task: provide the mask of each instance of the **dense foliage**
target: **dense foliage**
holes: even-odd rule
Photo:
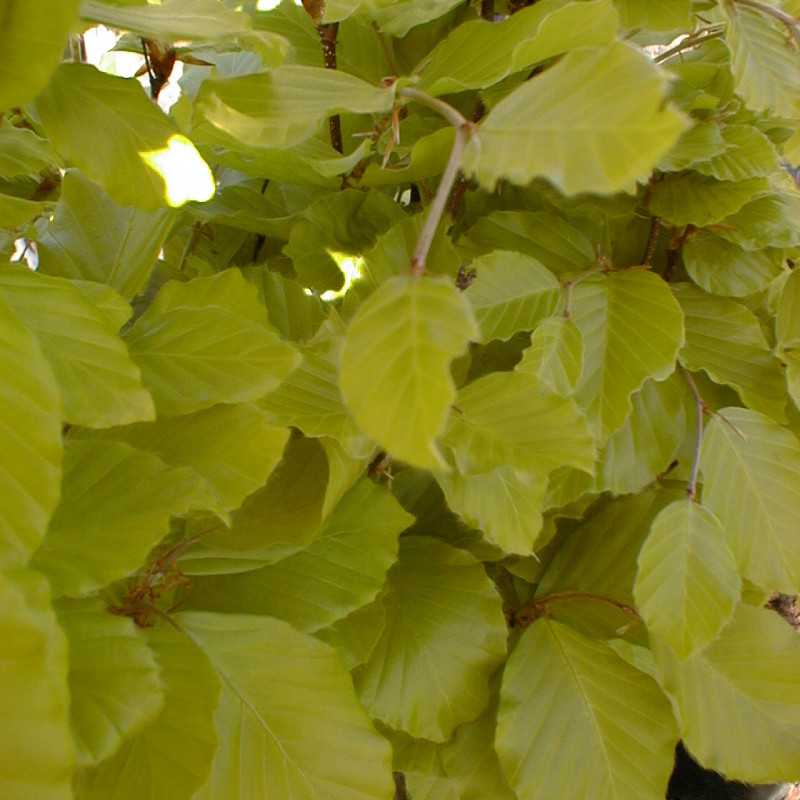
[[[800,195],[785,164],[800,160],[800,1],[554,0],[467,3],[463,0],[335,0],[275,5],[253,0],[0,0],[0,459],[0,797],[7,800],[382,800],[407,794],[414,800],[662,800],[679,738],[702,763],[740,781],[771,782],[800,777],[800,639],[765,603],[775,593],[800,593],[800,225]],[[81,32],[100,22],[122,33],[115,50],[146,54],[144,82],[84,63]],[[181,66],[181,97],[167,114],[154,100]]]

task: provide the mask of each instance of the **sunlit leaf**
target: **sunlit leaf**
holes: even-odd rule
[[[584,346],[580,331],[570,319],[563,317],[554,317],[545,320],[536,327],[531,337],[531,345],[524,351],[522,359],[516,367],[516,371],[532,374],[551,391],[563,396],[572,395],[580,380],[583,368]]]

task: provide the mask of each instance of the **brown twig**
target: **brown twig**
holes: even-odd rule
[[[162,48],[160,44],[150,39],[141,38],[146,69],[150,84],[151,99],[157,101],[161,92],[171,76],[176,60],[176,50],[171,47]]]
[[[480,14],[483,19],[490,21],[494,21],[495,9],[495,5],[494,0],[481,0]]]
[[[333,70],[337,70],[337,41],[339,22],[334,23],[322,24],[318,26],[325,68]],[[329,120],[330,137],[332,146],[338,153],[343,153],[343,142],[340,115],[334,115]]]
[[[535,599],[521,607],[514,615],[514,625],[528,625],[547,614],[548,606],[554,603],[578,599],[584,599],[604,604],[613,607],[619,611],[637,622],[641,622],[641,618],[635,608],[613,598],[582,591],[563,591]]]
[[[653,261],[657,247],[662,226],[661,220],[657,217],[652,217],[651,224],[642,264],[645,266],[650,267]]]

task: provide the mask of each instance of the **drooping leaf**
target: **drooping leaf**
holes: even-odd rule
[[[664,380],[674,369],[676,357],[684,339],[683,315],[665,283],[651,272],[630,270],[591,277],[578,283],[572,291],[571,317],[581,333],[585,347],[583,373],[574,397],[585,410],[601,444],[623,424],[631,409],[631,396],[649,378]]]
[[[117,203],[153,210],[166,206],[180,206],[191,200],[203,202],[214,196],[215,184],[209,168],[192,144],[160,109],[148,99],[137,81],[105,74],[88,64],[61,64],[45,91],[37,100],[37,109],[47,133],[60,155],[80,168],[87,176],[101,185]]]
[[[349,676],[342,667],[334,650],[324,643],[294,630],[288,623],[267,617],[186,612],[177,615],[178,623],[207,655],[226,685],[217,716],[217,727],[221,744],[213,763],[209,784],[200,796],[206,800],[243,800],[272,793],[279,797],[304,797],[310,800],[350,800],[355,790],[365,800],[384,800],[391,795],[390,755],[388,743],[376,733],[363,709],[357,703]]]
[[[470,555],[429,538],[405,537],[401,542],[400,560],[390,572],[387,592],[383,600],[387,615],[387,625],[369,660],[355,671],[355,680],[360,699],[372,716],[411,735],[437,741],[446,741],[458,724],[475,718],[489,704],[488,679],[505,655],[505,625],[500,600],[479,563]]]
[[[80,0],[65,0],[54,5],[48,0],[3,0],[0,10],[0,17],[4,21],[0,30],[0,50],[3,54],[3,62],[0,68],[0,109],[5,110],[15,106],[21,106],[31,100],[44,88],[60,61],[70,32],[77,21],[77,16]]]
[[[220,681],[203,652],[181,632],[176,630],[167,621],[160,621],[156,627],[148,630],[147,639],[159,665],[164,687],[164,703],[160,714],[134,736],[126,741],[114,756],[94,767],[78,772],[76,782],[76,797],[80,800],[107,800],[112,797],[127,800],[191,800],[207,779],[218,743],[214,727],[214,715],[220,698]]]
[[[481,341],[486,342],[496,339],[507,340],[519,331],[533,330],[539,322],[555,312],[561,297],[561,286],[554,276],[535,259],[510,251],[499,250],[475,259],[470,266],[476,273],[476,277],[465,293],[473,308],[481,330]]]
[[[606,44],[613,40],[620,22],[612,0],[595,0],[563,3],[558,0],[546,0],[528,8],[524,8],[498,24],[483,20],[467,22],[459,26],[433,50],[420,71],[420,88],[434,95],[444,94],[490,86],[511,74],[536,63],[576,48]]]
[[[164,700],[159,668],[143,634],[135,626],[132,620],[111,614],[102,601],[93,598],[84,600],[61,600],[56,607],[58,620],[69,642],[69,669],[70,711],[79,767],[95,765],[114,755],[126,739],[136,735],[162,712]]]
[[[552,317],[541,322],[535,329],[531,337],[531,345],[524,351],[522,359],[515,367],[516,371],[532,374],[551,391],[562,396],[568,396],[574,393],[580,380],[583,369],[584,346],[580,331],[570,319],[563,317]]]
[[[673,751],[677,734],[668,702],[653,679],[629,665],[604,642],[588,638],[564,624],[541,618],[524,633],[511,655],[503,677],[496,745],[503,772],[521,800],[591,796],[619,800],[635,797],[650,800],[662,800],[674,759]],[[556,746],[569,740],[569,746]]]
[[[44,537],[50,517],[58,502],[60,493],[62,452],[61,431],[62,403],[57,382],[38,342],[0,296],[0,373],[4,377],[0,383],[0,450],[3,454],[0,471],[0,568],[24,565]]]
[[[684,312],[686,329],[686,343],[680,354],[681,363],[691,371],[704,370],[714,381],[728,385],[737,390],[747,405],[781,420],[785,418],[786,391],[778,360],[771,354],[757,318],[749,309],[736,301],[707,294],[689,284],[674,285],[673,290]]]
[[[74,748],[69,726],[69,693],[67,683],[67,643],[50,605],[50,595],[46,580],[34,571],[0,571],[0,633],[3,643],[0,673],[3,689],[0,695],[0,717],[3,721],[2,745],[3,761],[0,770],[0,794],[9,800],[71,800],[71,775],[74,764]]]
[[[707,508],[687,498],[673,503],[661,511],[654,521],[639,556],[639,566],[634,590],[637,606],[651,633],[664,641],[682,658],[688,657],[714,640],[732,616],[740,597],[741,585],[736,563],[719,520]]]
[[[731,622],[716,641],[687,660],[681,661],[656,641],[654,649],[657,657],[660,683],[669,694],[676,709],[682,738],[695,757],[710,769],[715,769],[730,778],[755,783],[768,783],[789,780],[800,770],[797,743],[797,731],[800,720],[800,693],[794,677],[800,646],[796,633],[775,612],[741,604]]]
[[[387,491],[367,479],[363,479],[341,499],[311,544],[305,549],[274,564],[238,575],[222,575],[195,579],[190,600],[193,607],[211,611],[260,614],[284,619],[300,631],[313,632],[331,624],[374,600],[384,583],[386,572],[396,559],[399,533],[414,521]]]
[[[461,389],[456,400],[446,436],[446,443],[452,448],[459,471],[465,474],[481,473],[506,466],[545,475],[560,466],[569,465],[592,474],[596,455],[594,441],[585,417],[573,399],[559,396],[546,389],[534,376],[521,372],[499,372],[488,374]]]
[[[47,574],[57,595],[82,596],[130,574],[142,564],[151,548],[167,533],[169,518],[199,507],[208,508],[216,499],[207,494],[205,484],[195,472],[187,468],[170,468],[154,455],[137,450],[123,443],[90,440],[70,442],[66,448],[61,502],[55,512],[44,541],[34,557],[34,565]]]
[[[173,282],[166,284],[153,302],[126,335],[130,352],[141,369],[145,384],[151,390],[158,412],[167,415],[185,414],[207,408],[217,403],[236,403],[258,399],[276,387],[299,362],[299,356],[291,346],[283,341],[263,322],[255,318],[259,313],[255,287],[248,285],[237,271],[229,271],[232,280],[226,282],[227,290],[218,295],[214,304],[211,299],[220,289],[224,274],[183,283]]]
[[[465,169],[478,177],[481,184],[491,189],[501,177],[522,185],[537,177],[545,177],[566,194],[585,192],[609,193],[633,190],[637,181],[648,176],[650,171],[670,149],[686,126],[684,118],[670,107],[663,108],[666,78],[642,52],[622,43],[615,43],[606,48],[582,48],[571,52],[543,74],[523,84],[502,101],[488,114],[465,153]],[[610,90],[619,100],[610,106],[604,99]],[[592,152],[591,159],[583,158],[586,152]]]
[[[222,509],[231,510],[238,508],[246,497],[262,487],[280,460],[289,436],[289,430],[272,426],[266,415],[252,404],[220,405],[193,414],[108,430],[106,438],[128,443],[134,447],[153,453],[170,465],[177,467],[190,467],[205,479],[219,498]]]
[[[340,385],[348,408],[363,431],[398,459],[426,468],[447,468],[434,442],[444,429],[449,407],[455,398],[455,388],[449,370],[451,361],[465,350],[469,340],[478,338],[478,330],[468,303],[453,285],[443,279],[429,278],[397,277],[384,282],[361,306],[348,328],[341,358]]]
[[[106,427],[153,419],[155,414],[152,398],[142,385],[139,368],[132,361],[125,345],[104,313],[93,306],[85,295],[68,280],[36,274],[25,268],[6,267],[0,270],[0,294],[37,338],[60,387],[63,400],[63,418],[69,423],[91,427]]]
[[[703,503],[721,519],[726,536],[744,577],[766,590],[794,593],[800,585],[800,548],[795,534],[797,516],[800,511],[800,444],[793,434],[762,414],[748,409],[728,408],[719,412],[719,417],[712,420],[704,436],[701,466],[704,484]]]
[[[52,221],[42,232],[37,242],[40,272],[47,274],[108,284],[128,301],[143,289],[174,221],[172,213],[165,209],[150,212],[118,205],[101,189],[76,170],[68,170],[64,176],[61,195]]]

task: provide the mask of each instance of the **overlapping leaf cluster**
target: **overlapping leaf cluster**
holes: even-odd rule
[[[703,763],[737,779],[766,783],[800,776],[800,641],[764,603],[773,592],[800,593],[800,195],[784,165],[800,159],[800,4],[732,0],[540,0],[534,3],[356,0],[278,4],[208,0],[0,0],[0,245],[6,265],[0,268],[0,795],[6,800],[255,800],[387,800],[396,795],[443,800],[662,799],[679,737]],[[155,95],[162,65],[182,64],[181,98],[166,114],[136,81],[82,62],[78,33],[99,22],[121,32],[117,50],[146,51]]]

